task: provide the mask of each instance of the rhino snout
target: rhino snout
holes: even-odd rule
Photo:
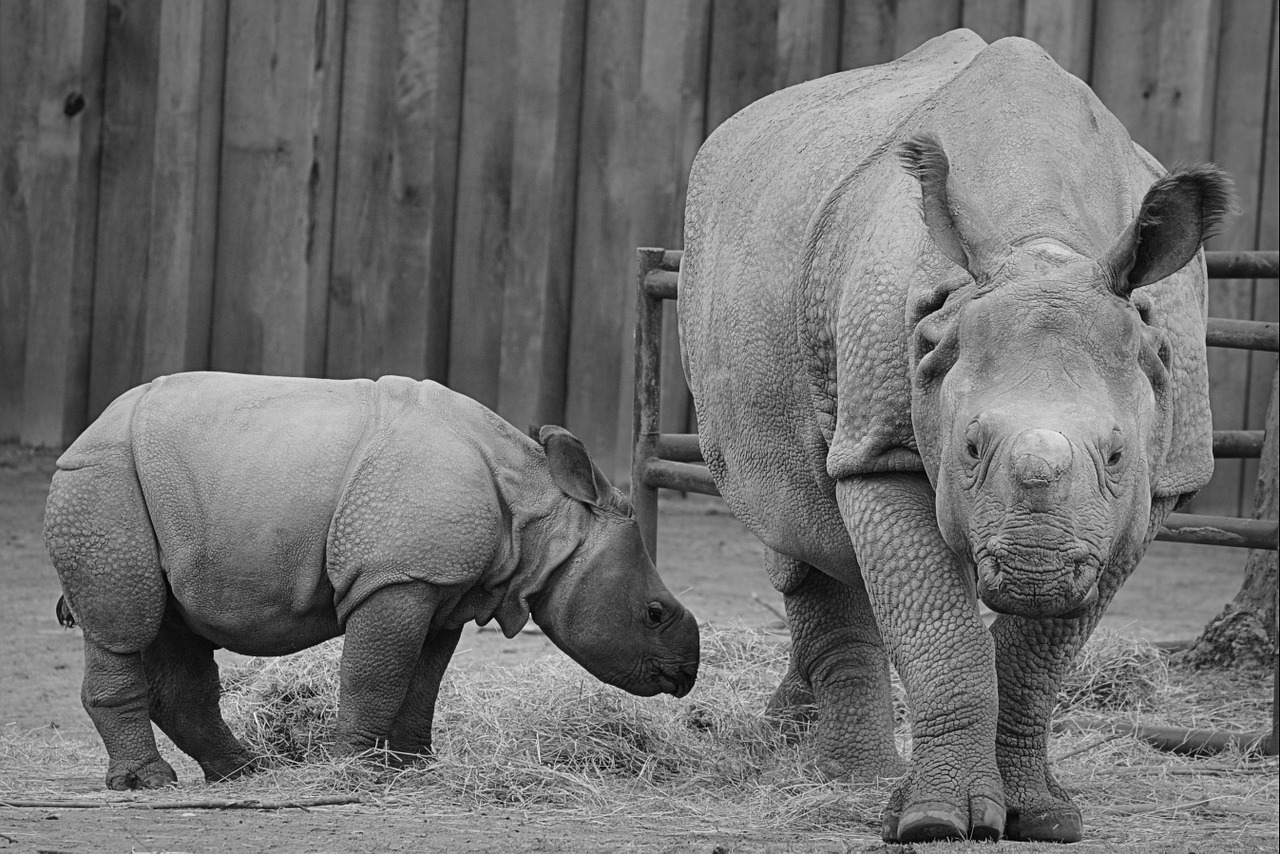
[[[995,612],[1031,618],[1078,618],[1097,601],[1099,593],[1097,586],[1100,562],[1090,550],[1081,544],[1059,549],[1025,548],[1014,545],[997,535],[989,540],[978,562],[977,591],[979,598]]]

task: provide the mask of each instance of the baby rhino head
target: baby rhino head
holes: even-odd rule
[[[600,680],[643,697],[665,692],[681,698],[694,686],[699,662],[699,636],[696,620],[665,587],[645,547],[630,501],[594,466],[581,442],[561,427],[542,427],[537,438],[545,450],[553,482],[577,506],[568,527],[553,534],[581,538],[580,543],[531,607],[534,619],[559,648]]]

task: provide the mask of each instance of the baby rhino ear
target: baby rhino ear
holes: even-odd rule
[[[583,444],[566,429],[551,424],[540,428],[537,438],[546,454],[553,480],[566,495],[588,505],[599,508],[603,505],[610,493],[611,488],[605,476],[594,466]]]

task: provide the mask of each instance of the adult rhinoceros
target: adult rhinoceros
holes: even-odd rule
[[[1166,174],[1087,88],[1028,40],[1005,39],[990,45],[964,29],[939,37],[893,63],[824,77],[768,96],[725,122],[703,145],[691,170],[679,304],[684,362],[696,403],[703,454],[730,508],[771,549],[770,578],[784,595],[794,638],[790,669],[770,704],[775,713],[801,714],[801,703],[817,701],[817,748],[831,770],[866,777],[903,770],[893,742],[886,647],[907,688],[913,711],[912,766],[885,810],[884,837],[905,841],[957,837],[1074,840],[1081,837],[1081,815],[1051,775],[1047,758],[1049,719],[1061,675],[1168,513],[1205,483],[1213,469],[1204,344],[1205,278],[1200,245],[1230,205],[1229,183],[1211,166]],[[988,632],[979,617],[977,597],[1002,614]]]

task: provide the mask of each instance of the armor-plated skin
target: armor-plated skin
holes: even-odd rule
[[[495,619],[509,638],[532,616],[554,643],[601,680],[641,695],[688,693],[697,674],[697,622],[664,587],[643,546],[628,500],[596,470],[579,441],[560,427],[543,427],[535,441],[479,404],[434,383],[398,377],[342,381],[192,372],[160,378],[120,396],[59,459],[47,504],[45,539],[65,592],[58,616],[84,628],[86,666],[82,699],[108,749],[110,788],[156,787],[175,782],[174,772],[156,750],[150,719],[199,763],[210,780],[235,777],[255,764],[221,719],[215,647],[257,656],[289,654],[344,633],[337,749],[348,754],[385,744],[400,761],[429,754],[436,691],[464,624]]]
[[[682,352],[697,410],[702,451],[718,487],[737,516],[770,548],[769,577],[785,597],[793,638],[791,666],[769,705],[773,716],[808,716],[816,703],[818,751],[826,772],[867,778],[906,770],[894,747],[888,669],[890,656],[908,689],[913,710],[912,768],[885,811],[884,838],[903,841],[964,837],[1069,840],[1081,838],[1080,813],[1051,776],[1047,756],[1049,718],[1060,677],[1169,511],[1207,482],[1213,468],[1204,343],[1205,278],[1200,244],[1229,207],[1229,182],[1210,166],[1166,176],[1088,89],[1026,39],[1004,39],[989,46],[970,31],[958,29],[889,64],[831,75],[769,95],[722,124],[702,147],[691,170],[679,294]],[[1002,614],[988,632],[978,615],[978,597]]]

